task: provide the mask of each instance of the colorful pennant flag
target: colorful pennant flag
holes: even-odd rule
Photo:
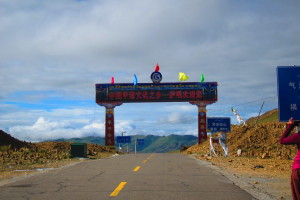
[[[155,72],[158,72],[160,69],[159,64],[158,66],[158,62],[156,65]]]
[[[203,73],[201,76],[200,82],[204,82],[205,78]]]
[[[236,116],[239,123],[243,122],[245,126],[246,124],[244,120],[243,120],[233,107],[231,109],[235,116]]]
[[[180,72],[179,73],[179,80],[182,81],[186,81],[186,80],[190,78],[186,75],[184,74],[186,73]]]
[[[136,85],[137,85],[138,82],[137,77],[134,73],[134,75],[133,84]]]
[[[111,84],[114,84],[114,77],[111,77]]]

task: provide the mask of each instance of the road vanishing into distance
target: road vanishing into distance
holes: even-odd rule
[[[201,165],[197,160],[181,154],[169,154],[136,154],[120,155],[108,158],[81,162],[70,166],[48,171],[44,173],[40,173],[0,187],[0,200],[111,200],[213,200],[253,200],[255,198],[234,184],[230,180],[209,168]]]

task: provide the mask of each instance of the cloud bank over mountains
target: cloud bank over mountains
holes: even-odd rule
[[[183,1],[175,0],[160,1],[156,0],[126,0],[122,1],[112,0],[63,0],[43,1],[31,0],[27,1],[4,0],[0,1],[0,41],[1,45],[0,60],[0,128],[9,131],[14,136],[36,140],[55,138],[65,135],[83,136],[90,134],[91,127],[95,127],[97,134],[103,134],[104,108],[95,105],[95,83],[109,83],[112,75],[117,83],[132,83],[133,74],[137,75],[139,82],[151,83],[150,76],[158,61],[163,77],[163,82],[178,82],[178,72],[183,72],[189,76],[191,82],[198,82],[202,73],[207,81],[218,82],[219,101],[208,107],[208,116],[231,116],[233,123],[238,123],[230,111],[231,106],[235,107],[245,119],[257,115],[262,101],[266,101],[264,111],[277,107],[276,66],[300,65],[300,52],[299,37],[300,33],[299,18],[300,1],[296,0],[279,1],[281,0],[252,1],[214,0],[210,1],[198,0]],[[189,104],[176,103],[172,104],[138,104],[123,105],[116,109],[117,133],[127,130],[134,133],[145,133],[168,134],[177,133],[184,134],[197,132],[197,108]],[[43,122],[45,130],[36,125]]]

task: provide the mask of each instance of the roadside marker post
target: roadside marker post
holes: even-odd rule
[[[135,153],[136,155],[136,151],[137,145],[144,145],[144,139],[136,139],[135,142]]]
[[[127,154],[128,152],[128,144],[131,143],[131,136],[123,136],[123,132],[122,131],[122,136],[117,136],[116,139],[118,144],[119,142],[119,150],[121,150],[121,148],[120,144],[126,144],[127,142]],[[123,151],[124,153],[124,150]]]

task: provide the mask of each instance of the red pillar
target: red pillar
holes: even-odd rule
[[[206,121],[206,104],[203,105],[199,104],[201,105],[197,105],[198,109],[198,144],[200,144],[204,142],[207,138]]]
[[[206,105],[213,103],[213,102],[208,101],[204,101],[202,102],[189,102],[192,104],[197,106],[198,108],[198,144],[200,144],[204,142],[207,138],[207,119],[206,114],[207,110],[206,109]]]
[[[105,146],[112,146],[116,145],[114,143],[114,108],[110,108],[106,107],[105,122]]]
[[[122,104],[121,102],[115,102],[113,103],[99,103],[99,105],[104,106],[105,106],[106,110],[105,117],[105,146],[114,147],[115,145],[115,141],[114,124],[114,108]]]

